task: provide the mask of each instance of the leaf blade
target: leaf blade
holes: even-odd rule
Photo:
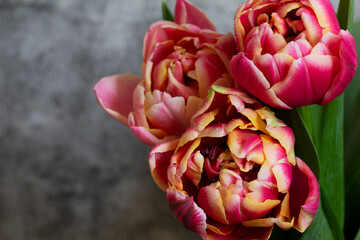
[[[164,1],[162,1],[162,12],[163,20],[172,21],[174,21],[174,17],[166,2]]]

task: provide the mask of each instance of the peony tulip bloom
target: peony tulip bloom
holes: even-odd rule
[[[144,37],[143,62],[143,77],[128,74],[124,74],[103,78],[94,88],[99,103],[106,112],[131,128],[132,132],[145,144],[153,146],[161,142],[179,137],[189,127],[191,118],[201,105],[202,101],[207,95],[210,86],[214,83],[225,86],[234,86],[234,81],[230,73],[230,60],[236,52],[236,43],[231,33],[223,35],[215,31],[215,28],[202,11],[197,8],[186,0],[178,0],[175,9],[175,22],[161,21],[152,24]]]
[[[329,0],[250,0],[239,8],[235,17],[235,36],[239,53],[231,60],[231,69],[237,83],[260,100],[273,107],[288,109],[305,105],[316,104],[322,105],[327,104],[343,92],[354,76],[357,65],[356,47],[354,39],[349,32],[340,29],[333,7]]]
[[[193,119],[191,127],[178,139],[162,143],[153,148],[150,154],[149,160],[151,172],[155,181],[162,190],[167,191],[167,197],[171,211],[186,228],[197,233],[204,239],[220,239],[224,240],[247,239],[269,239],[274,223],[283,229],[289,229],[293,227],[302,232],[310,225],[317,211],[320,199],[319,186],[315,176],[307,165],[294,155],[294,136],[292,130],[281,121],[268,109],[239,91],[221,87],[213,86],[208,98]]]

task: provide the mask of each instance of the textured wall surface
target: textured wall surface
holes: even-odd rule
[[[150,175],[147,160],[148,148],[141,144],[128,129],[102,111],[91,89],[102,76],[128,72],[141,74],[142,40],[149,25],[161,18],[161,0],[0,0],[0,203],[0,240],[122,240],[145,239],[150,240],[201,239],[194,234],[185,230],[170,213],[164,193],[157,188]],[[236,0],[196,0],[192,1],[206,12],[221,32],[231,31],[234,12],[242,1]],[[359,0],[355,0],[357,19],[359,15]],[[173,8],[175,0],[170,0],[169,6]]]

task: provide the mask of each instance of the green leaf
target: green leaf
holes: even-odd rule
[[[301,107],[297,108],[297,110],[301,117],[303,121],[303,122],[307,129],[309,134],[313,140],[315,137],[314,130],[313,125],[314,125],[313,121],[312,112],[311,106],[303,106],[305,107]]]
[[[335,215],[335,213],[329,199],[328,198],[326,193],[323,188],[321,188],[321,192],[322,204],[323,210],[326,217],[332,233],[334,239],[339,240],[343,240],[345,239],[340,226],[337,215]]]
[[[344,199],[344,146],[343,138],[344,104],[344,97],[340,96],[327,105],[323,107],[323,119],[322,124],[323,124],[320,138],[318,152],[319,150],[320,168],[321,173],[319,181],[324,192],[331,200],[330,205],[334,211],[339,221],[340,227],[343,230],[344,218],[344,210],[345,206]],[[324,209],[324,213],[329,210]]]
[[[345,117],[344,122],[345,152],[345,186],[346,206],[345,232],[344,230],[347,239],[352,239],[357,232],[360,224],[359,221],[360,209],[358,204],[360,197],[360,143],[359,139],[360,133],[360,72],[359,66],[352,82],[349,85],[345,92]],[[350,30],[358,44],[360,41],[360,21],[357,21]],[[357,49],[358,61],[359,64],[360,48],[358,45]]]
[[[277,117],[283,121],[287,125],[292,128],[296,139],[295,142],[295,154],[305,162],[311,169],[317,178],[319,178],[320,173],[319,160],[317,152],[311,137],[307,129],[302,118],[299,113],[296,109],[288,110],[272,109],[275,113]]]
[[[174,18],[172,13],[168,7],[167,3],[164,1],[162,1],[162,10],[163,20],[172,21],[174,21]]]
[[[352,167],[357,168],[352,174],[351,178],[346,178],[351,180],[346,181],[346,208],[345,231],[344,231],[346,239],[350,239],[354,238],[354,237],[357,232],[360,225],[359,217],[360,213],[359,203],[360,195],[360,167],[359,169],[360,155],[358,158],[354,159],[354,163],[358,163]]]
[[[321,239],[332,240],[334,239],[332,235],[332,233],[322,207],[322,200],[321,200],[317,213],[312,223],[309,227],[304,233],[301,238],[303,240],[308,240]]]
[[[312,105],[308,106],[297,108],[297,109],[303,120],[304,124],[308,130],[316,148],[317,149],[319,148],[321,132],[322,132],[322,128],[323,114],[324,110],[322,106],[316,105]]]
[[[355,238],[353,239],[356,240],[360,240],[360,227],[357,233]]]
[[[357,140],[360,133],[360,76],[360,71],[358,67],[353,80],[349,85],[345,92],[345,142],[345,156],[346,176],[351,178],[353,171],[358,170],[354,166],[354,161],[360,154],[360,141]],[[360,41],[360,20],[354,24],[354,26],[351,32],[358,44]],[[360,46],[357,49],[357,55],[360,56]]]
[[[337,15],[337,17],[339,21],[340,27],[343,29],[350,29],[353,23],[354,19],[353,11],[354,9],[354,0],[340,0],[339,7]]]

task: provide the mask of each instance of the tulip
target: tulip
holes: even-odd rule
[[[152,24],[144,37],[143,62],[143,77],[129,74],[122,74],[103,78],[94,88],[98,101],[105,111],[124,124],[130,127],[135,136],[150,147],[162,142],[177,138],[188,128],[192,117],[202,104],[202,100],[206,97],[211,84],[221,85],[230,87],[234,85],[234,81],[230,73],[230,60],[236,52],[236,45],[233,35],[229,33],[224,35],[215,31],[215,27],[208,19],[204,13],[186,0],[178,0],[175,9],[175,22],[161,21]]]
[[[239,53],[231,60],[231,69],[237,83],[260,100],[273,107],[286,109],[313,104],[325,105],[341,94],[353,78],[357,65],[356,47],[354,39],[349,32],[340,29],[335,13],[329,0],[250,0],[239,8],[235,16],[235,36]]]
[[[204,239],[220,239],[224,240],[247,239],[269,239],[274,224],[283,229],[289,229],[293,227],[302,232],[311,224],[318,208],[320,199],[319,186],[315,176],[307,165],[294,155],[294,145],[295,139],[292,130],[281,121],[266,107],[262,107],[259,103],[245,94],[236,90],[212,85],[209,96],[194,117],[190,128],[178,139],[161,143],[153,148],[149,157],[149,162],[152,175],[156,183],[162,190],[166,191],[170,209],[182,224],[188,229],[197,233]]]

